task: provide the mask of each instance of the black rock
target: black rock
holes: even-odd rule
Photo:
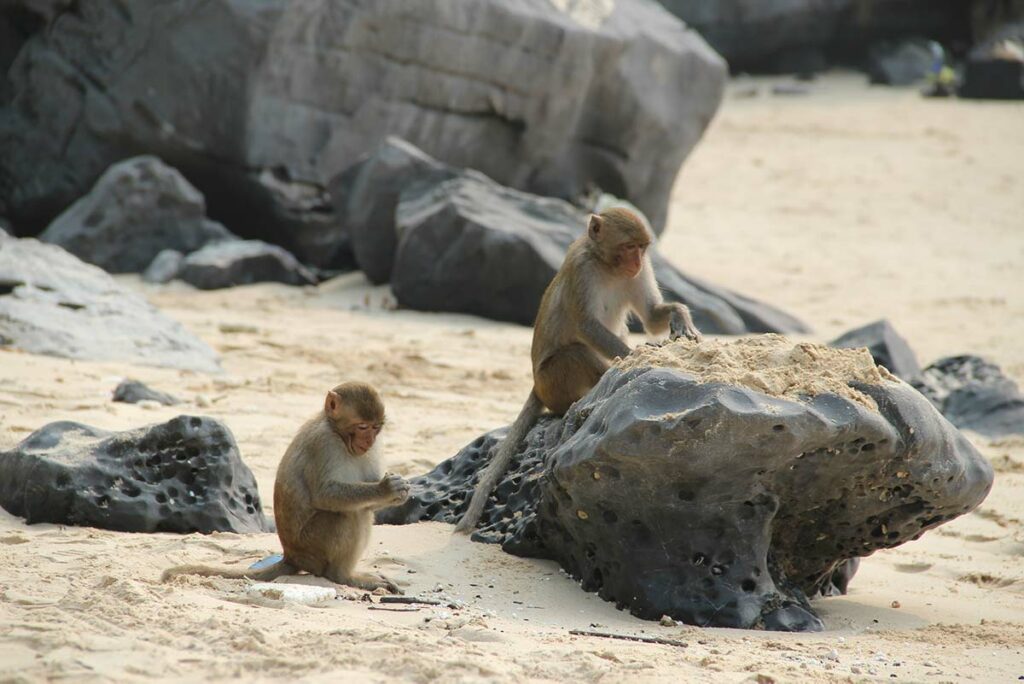
[[[997,59],[969,59],[965,68],[962,85],[957,93],[962,97],[977,99],[1024,100],[1024,61]]]
[[[106,360],[211,372],[220,371],[217,355],[206,344],[99,268],[82,262],[59,247],[28,238],[16,239],[0,234],[0,345],[10,346],[30,352],[77,359]]]
[[[965,355],[943,358],[929,365],[912,384],[937,407],[949,421],[960,428],[969,429],[992,438],[1016,434],[1024,434],[1024,398],[1015,382],[1004,374],[999,367],[977,356]]]
[[[914,389],[896,380],[856,386],[877,403],[878,412],[832,393],[797,401],[768,396],[741,386],[716,382],[700,383],[684,372],[650,365],[624,370],[616,365],[562,418],[544,417],[529,434],[488,503],[474,540],[501,544],[509,553],[556,560],[589,590],[647,620],[666,615],[694,625],[805,631],[823,628],[806,597],[844,589],[855,567],[849,560],[901,544],[978,506],[992,485],[992,468],[973,446]],[[412,496],[404,505],[379,512],[379,523],[398,524],[427,520],[454,522],[461,517],[478,475],[504,431],[485,434],[427,474],[412,480]]]
[[[554,3],[529,0],[483,0],[454,4],[446,0],[298,3],[287,0],[132,3],[113,0],[76,3],[26,40],[6,75],[11,105],[0,109],[0,212],[33,234],[84,192],[106,167],[117,160],[141,153],[154,153],[179,170],[209,198],[209,214],[240,235],[278,243],[300,253],[281,223],[277,240],[264,233],[274,222],[259,220],[252,170],[283,169],[289,181],[322,187],[390,134],[400,136],[448,164],[481,170],[504,184],[545,195],[573,198],[595,185],[635,202],[661,227],[677,172],[718,108],[727,74],[724,62],[699,36],[649,0],[620,0],[614,3]]]
[[[179,416],[165,423],[122,432],[110,432],[68,421],[51,423],[33,433],[12,450],[0,453],[0,504],[11,514],[24,517],[27,523],[48,523],[78,525],[132,532],[265,532],[273,529],[263,513],[255,479],[241,459],[231,433],[225,425],[209,417]]]
[[[884,41],[870,46],[867,52],[866,70],[872,83],[900,86],[913,84],[924,80],[933,70],[937,59],[941,59],[941,52],[937,56],[933,51],[932,42],[922,39],[906,39],[899,41]]]
[[[532,324],[544,290],[560,266],[569,245],[585,229],[587,212],[560,200],[540,197],[507,188],[474,171],[460,171],[453,179],[438,183],[412,182],[401,194],[395,221],[400,238],[391,279],[393,291],[401,305],[412,309],[466,313],[528,325]],[[794,318],[774,308],[686,276],[654,252],[652,260],[657,278],[668,300],[685,302],[692,310],[696,324],[706,334],[741,334],[749,332],[803,332],[808,329]]]
[[[316,277],[312,272],[297,261],[294,256],[278,246],[254,240],[240,240],[213,244],[188,255],[182,260],[177,274],[178,278],[200,289],[217,289],[260,282],[277,282],[293,285],[316,284]]]
[[[920,374],[921,369],[916,356],[904,338],[900,336],[888,320],[882,319],[859,328],[848,331],[829,343],[833,347],[846,348],[866,347],[878,365],[883,366],[899,377],[909,382]]]
[[[458,173],[455,169],[434,159],[404,140],[389,135],[372,153],[349,169],[332,179],[329,188],[338,216],[349,232],[356,262],[372,283],[381,284],[390,280],[398,242],[396,223],[396,210],[402,191],[411,185],[420,183],[433,184],[452,178]]]
[[[135,403],[142,401],[154,401],[167,406],[179,404],[180,400],[169,394],[151,389],[140,381],[125,378],[114,390],[112,400],[116,402]]]
[[[143,281],[159,284],[168,282],[178,276],[185,255],[178,251],[168,249],[160,252],[153,260],[142,274]]]
[[[171,249],[188,253],[213,242],[236,239],[223,225],[206,219],[204,198],[181,174],[155,157],[142,156],[114,164],[103,174],[89,193],[78,200],[52,222],[39,237],[41,241],[57,244],[81,259],[114,273],[142,272],[162,250]]]

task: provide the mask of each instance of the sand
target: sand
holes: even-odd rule
[[[693,376],[700,383],[725,383],[746,387],[771,396],[803,401],[820,394],[828,393],[838,395],[876,411],[878,406],[871,397],[855,388],[855,384],[879,385],[885,382],[899,382],[892,374],[877,366],[867,348],[839,349],[809,342],[793,342],[783,335],[766,334],[732,339],[709,340],[696,343],[682,338],[659,346],[640,345],[627,357],[615,364],[625,370],[650,366],[672,368]]]
[[[377,528],[364,564],[397,579],[409,594],[440,597],[448,604],[398,611],[360,601],[356,592],[308,606],[247,593],[246,581],[183,578],[161,586],[160,570],[183,561],[244,565],[279,549],[275,534],[146,535],[50,525],[29,526],[0,510],[0,681],[220,680],[387,681],[930,681],[1017,681],[1024,668],[1024,437],[996,440],[969,435],[996,467],[994,491],[977,510],[903,546],[867,557],[847,596],[816,601],[828,631],[812,635],[670,626],[640,621],[587,593],[550,562],[518,558],[453,536],[443,524]],[[851,327],[887,316],[926,363],[944,354],[982,353],[1024,383],[1024,218],[1022,104],[922,100],[914,91],[868,88],[859,76],[818,80],[809,96],[784,98],[768,95],[769,80],[733,83],[723,109],[679,177],[662,248],[674,262],[695,275],[771,302],[806,320],[816,330],[801,341],[824,342]],[[78,362],[0,350],[0,449],[10,447],[47,422],[70,419],[117,431],[188,413],[213,415],[229,424],[269,503],[275,466],[297,426],[320,407],[325,390],[344,378],[363,378],[379,386],[387,401],[389,468],[405,476],[424,472],[483,432],[511,422],[530,389],[529,329],[465,316],[394,311],[390,292],[352,273],[311,289],[267,285],[200,293],[179,284],[155,287],[122,278],[217,349],[225,362],[222,376],[104,363]],[[127,375],[185,399],[178,408],[113,404],[109,393]],[[680,640],[686,647],[570,636],[569,629],[592,629]],[[761,95],[739,97],[754,85]]]

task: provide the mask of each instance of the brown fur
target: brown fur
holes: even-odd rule
[[[631,350],[626,343],[628,312],[634,311],[650,334],[670,333],[672,339],[683,336],[699,342],[700,336],[685,304],[663,302],[646,249],[653,240],[649,230],[632,212],[621,208],[612,208],[590,218],[587,232],[571,244],[560,269],[544,293],[535,323],[531,352],[534,382],[533,390],[488,467],[481,475],[467,510],[456,527],[456,532],[469,533],[476,527],[488,497],[507,467],[519,444],[545,408],[559,416],[597,383],[614,358],[627,356]]]
[[[382,587],[397,593],[397,587],[384,577],[356,572],[355,567],[369,539],[375,509],[399,504],[408,497],[408,484],[398,476],[382,474],[379,449],[371,442],[370,448],[359,456],[352,451],[358,440],[355,426],[368,424],[375,427],[374,436],[384,422],[384,406],[378,394],[371,386],[361,383],[345,383],[328,392],[324,409],[301,427],[279,464],[274,488],[274,511],[277,530],[283,549],[283,560],[260,571],[235,571],[191,565],[172,568],[164,572],[163,581],[180,574],[194,574],[265,580],[301,571],[324,577],[334,582],[371,590]]]

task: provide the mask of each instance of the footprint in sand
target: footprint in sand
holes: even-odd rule
[[[984,573],[969,573],[958,578],[959,581],[971,583],[981,587],[994,588],[1001,588],[1016,584],[1018,580],[1002,578]]]

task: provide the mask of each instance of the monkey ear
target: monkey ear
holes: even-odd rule
[[[598,239],[602,228],[602,219],[599,215],[593,214],[589,218],[588,231],[591,239]]]
[[[337,420],[341,415],[341,399],[338,394],[331,390],[326,394],[324,409],[326,414],[331,418]]]

